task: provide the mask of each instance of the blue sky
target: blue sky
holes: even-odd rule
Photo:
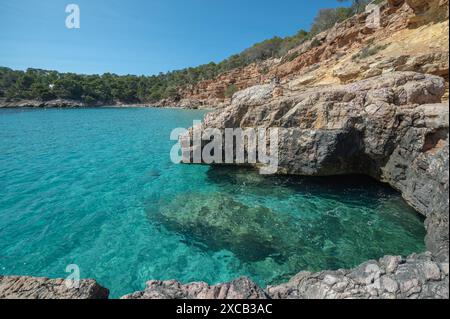
[[[129,0],[0,0],[0,66],[5,66],[15,69],[25,69],[29,67],[88,74],[110,72],[120,74],[148,75],[203,64],[212,61],[218,62],[231,55],[239,52],[253,44],[276,35],[285,36],[294,34],[301,28],[308,30],[316,13],[321,8],[343,5],[334,0]],[[64,8],[71,3],[78,4],[81,12],[81,29],[66,29],[65,22],[67,15]]]

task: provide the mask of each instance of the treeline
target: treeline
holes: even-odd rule
[[[0,68],[0,96],[8,100],[23,99],[34,99],[46,101],[56,99],[67,99],[81,101],[87,104],[94,104],[98,103],[105,104],[116,102],[135,103],[155,102],[168,97],[175,97],[178,91],[178,87],[182,86],[189,77],[193,83],[200,72],[190,72],[186,70],[153,76],[135,76],[131,75],[123,76],[108,73],[101,75],[83,75],[36,69],[29,69],[25,71],[17,71],[6,68]]]
[[[286,55],[288,51],[311,39],[315,35],[325,30],[363,10],[369,0],[353,0],[351,6],[332,9],[322,9],[315,19],[310,32],[301,29],[296,35],[284,38],[276,37],[256,44],[241,53],[230,57],[219,63],[211,63],[199,66],[152,76],[120,76],[108,73],[101,75],[83,75],[36,69],[29,69],[25,71],[15,71],[8,68],[0,68],[0,98],[5,98],[9,100],[20,99],[35,99],[39,100],[66,99],[78,100],[88,104],[121,102],[130,103],[151,103],[167,98],[176,98],[180,87],[190,84],[195,84],[201,81],[215,78],[222,73],[234,69],[244,67],[252,63]]]

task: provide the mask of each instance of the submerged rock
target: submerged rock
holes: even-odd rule
[[[276,259],[286,259],[295,249],[301,250],[303,246],[296,235],[299,231],[294,222],[293,218],[287,215],[276,213],[265,207],[250,207],[236,201],[231,197],[219,193],[211,195],[182,195],[174,199],[167,205],[163,205],[158,214],[150,216],[170,230],[180,233],[203,243],[210,249],[216,250],[227,249],[236,254],[243,261],[254,261],[263,260],[268,257],[272,257]]]
[[[332,179],[326,179],[328,185],[314,186],[313,181],[307,186],[294,183],[274,188],[270,181],[275,182],[278,178],[269,178],[260,180],[261,176],[242,170],[233,181],[239,185],[245,185],[245,196],[241,197],[237,194],[233,196],[216,193],[201,194],[195,193],[181,195],[161,204],[158,212],[149,214],[150,219],[162,225],[168,230],[184,236],[183,240],[208,253],[223,251],[232,252],[251,273],[258,274],[264,273],[265,282],[273,284],[287,280],[301,270],[318,271],[324,269],[352,268],[367,259],[380,257],[386,254],[400,253],[405,255],[424,250],[424,244],[418,238],[423,239],[425,235],[423,224],[414,214],[409,215],[396,206],[398,198],[392,203],[387,192],[380,201],[372,197],[382,196],[366,188],[375,186],[371,184],[364,184],[357,188],[351,188],[341,183],[337,198],[327,197],[326,192],[333,192]],[[270,200],[264,203],[263,198],[272,198],[274,192],[278,195],[277,200],[286,204],[272,206]],[[405,214],[403,219],[385,216],[386,212],[400,211]],[[230,176],[216,168],[217,185],[221,187],[219,175],[228,180]],[[359,191],[360,197],[351,200],[340,195]],[[368,224],[372,224],[372,229],[366,230]],[[412,224],[404,228],[403,222]],[[409,210],[406,204],[403,209]],[[303,194],[295,197],[295,193]],[[303,182],[302,178],[295,181]]]
[[[100,286],[95,280],[81,280],[79,288],[68,288],[65,284],[65,279],[55,279],[13,276],[0,276],[0,299],[107,299],[109,295],[109,290]]]

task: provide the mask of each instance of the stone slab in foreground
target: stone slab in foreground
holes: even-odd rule
[[[66,287],[64,279],[55,279],[13,276],[0,276],[0,299],[107,299],[109,295],[109,290],[100,286],[95,280],[81,280],[79,288],[70,289]]]

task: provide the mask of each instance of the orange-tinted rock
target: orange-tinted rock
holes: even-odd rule
[[[243,68],[235,69],[221,74],[217,78],[182,88],[180,92],[181,97],[180,101],[166,101],[166,105],[176,105],[186,107],[219,107],[230,104],[231,98],[225,95],[230,86],[234,86],[238,91],[257,85],[271,84],[275,78],[283,87],[275,91],[273,96],[279,96],[285,90],[294,88],[298,89],[302,85],[313,85],[325,78],[325,83],[347,83],[379,75],[385,72],[406,70],[442,76],[448,81],[448,48],[431,48],[437,45],[433,38],[438,34],[424,34],[424,47],[408,53],[404,53],[400,45],[397,49],[397,53],[384,56],[380,54],[374,62],[370,60],[353,63],[348,57],[363,50],[383,43],[389,45],[390,38],[394,43],[398,40],[393,36],[411,27],[412,20],[416,23],[431,20],[435,22],[442,21],[444,15],[448,17],[448,0],[407,0],[389,0],[387,4],[380,6],[381,22],[381,28],[369,28],[366,22],[368,14],[364,13],[355,16],[318,35],[313,39],[304,43],[288,52],[285,56],[278,59],[270,59],[260,63],[255,63]],[[296,85],[290,85],[291,81],[296,81]],[[348,62],[341,63],[345,57]],[[403,45],[408,45],[407,39]],[[423,30],[424,33],[433,31]]]

